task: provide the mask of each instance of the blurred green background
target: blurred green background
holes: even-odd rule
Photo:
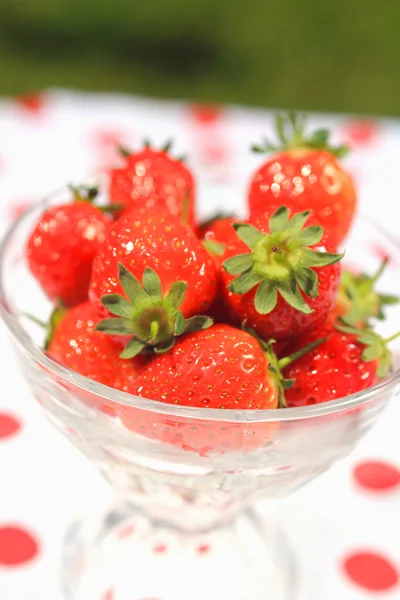
[[[61,0],[0,0],[0,94],[20,94],[50,87],[63,87],[97,90],[125,91],[155,96],[185,98],[206,102],[231,102],[257,105],[398,115],[400,110],[400,38],[399,34],[400,4],[397,0],[276,0],[219,1],[211,0]]]

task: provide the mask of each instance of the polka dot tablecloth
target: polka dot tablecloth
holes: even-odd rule
[[[0,102],[0,206],[2,231],[30,205],[64,182],[78,182],[89,175],[97,175],[117,160],[115,145],[137,147],[145,136],[160,146],[167,138],[174,137],[176,154],[190,152],[191,163],[211,179],[244,186],[246,175],[259,161],[248,152],[250,144],[273,132],[270,112],[231,107],[227,108],[196,106],[180,103],[165,103],[125,96],[76,94],[57,91]],[[395,398],[374,430],[364,439],[352,455],[280,505],[276,518],[282,522],[298,555],[300,574],[298,600],[395,600],[400,598],[400,446],[398,440],[400,406]],[[19,372],[2,329],[0,341],[1,360],[0,429],[0,600],[62,600],[58,579],[60,541],[69,524],[79,515],[90,512],[101,498],[106,499],[109,493],[106,485],[88,462],[53,429],[32,399]],[[398,237],[399,198],[400,125],[397,121],[314,115],[311,124],[317,126],[331,125],[336,139],[349,141],[353,151],[347,161],[357,181],[364,210]],[[151,600],[143,598],[127,598],[123,600]],[[376,247],[377,257],[383,251]]]

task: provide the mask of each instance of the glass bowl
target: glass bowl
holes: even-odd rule
[[[33,208],[14,225],[4,238],[0,250],[0,312],[12,341],[21,370],[35,397],[56,427],[95,464],[110,483],[115,493],[115,502],[107,511],[73,527],[66,538],[62,567],[62,585],[67,598],[75,600],[208,599],[229,600],[287,600],[295,597],[296,581],[295,561],[282,535],[272,524],[260,520],[252,506],[257,498],[275,499],[285,496],[325,471],[339,459],[345,457],[359,440],[373,425],[389,400],[400,388],[400,371],[396,367],[389,377],[372,388],[357,394],[318,405],[269,411],[196,409],[169,405],[132,396],[93,382],[53,361],[40,349],[43,333],[25,314],[30,313],[43,320],[48,318],[51,307],[28,270],[24,252],[27,237],[43,208],[43,204]],[[357,216],[346,246],[352,268],[372,273],[380,263],[379,253],[389,255],[392,260],[380,283],[384,292],[396,292],[400,278],[400,246],[365,216]],[[69,190],[64,188],[53,194],[44,204],[57,204],[69,201]],[[381,331],[388,334],[395,330],[396,309],[392,309]],[[240,205],[238,193],[230,197],[230,203]]]

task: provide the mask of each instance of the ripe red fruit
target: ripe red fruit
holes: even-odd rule
[[[119,318],[106,319],[98,327],[102,331],[114,335],[134,336],[123,356],[132,356],[148,345],[164,351],[173,344],[175,335],[209,326],[212,320],[197,314],[205,311],[214,300],[217,289],[217,273],[214,261],[191,230],[169,214],[145,209],[133,209],[125,214],[110,227],[106,240],[94,262],[89,296],[100,317],[110,317],[114,315]]]
[[[233,225],[235,221],[234,217],[218,216],[207,222],[202,224],[199,228],[198,234],[204,246],[213,257],[219,274],[218,285],[218,291],[213,303],[207,312],[215,322],[225,323],[230,322],[229,310],[225,302],[222,287],[221,275],[220,272],[227,246],[236,239],[236,234]]]
[[[295,361],[283,370],[285,377],[296,380],[294,384],[285,394],[288,407],[295,407],[316,404],[341,398],[371,387],[381,378],[385,377],[391,369],[391,354],[386,345],[397,336],[393,336],[385,340],[378,334],[368,329],[358,328],[339,324],[335,327],[329,321],[321,327],[308,334],[301,339],[301,345],[308,344],[322,337],[327,338],[321,345]],[[290,348],[289,352],[296,352],[300,345],[300,341],[296,341]]]
[[[90,203],[91,198],[87,201],[82,200],[80,196],[72,203],[48,208],[41,216],[29,237],[26,249],[26,255],[30,270],[37,280],[50,300],[56,303],[61,303],[68,308],[87,300],[93,260],[105,238],[107,228],[110,222],[109,218],[97,207]]]
[[[146,398],[155,399],[171,404],[203,408],[236,409],[265,409],[277,407],[279,394],[277,377],[273,371],[268,370],[269,363],[259,342],[249,333],[223,324],[213,326],[207,330],[194,333],[180,338],[170,352],[152,359],[145,370],[129,387],[129,392]]]
[[[368,324],[371,318],[381,320],[385,319],[383,311],[386,306],[397,304],[400,299],[396,296],[385,294],[380,294],[375,288],[377,282],[383,273],[389,260],[386,257],[381,264],[377,272],[372,276],[365,274],[355,274],[347,270],[342,270],[341,280],[335,306],[331,315],[332,321],[340,317],[349,325],[356,325],[360,327]]]
[[[266,142],[265,148],[255,147],[256,152],[273,151],[274,155],[260,166],[251,179],[248,198],[251,213],[269,210],[270,204],[286,204],[289,200],[298,211],[312,209],[327,233],[337,247],[343,240],[351,226],[357,203],[356,191],[351,176],[340,164],[337,159],[343,156],[348,151],[346,146],[333,147],[328,144],[329,131],[325,130],[316,131],[309,137],[305,136],[303,119],[290,115],[287,119],[277,116],[277,129],[281,146],[273,146]]]
[[[128,391],[132,394],[174,405],[213,409],[233,409],[237,410],[260,409],[274,409],[284,404],[284,389],[293,383],[284,381],[280,374],[280,368],[292,359],[278,361],[270,345],[259,341],[249,333],[220,323],[205,331],[201,331],[182,337],[168,353],[153,358],[139,376],[128,385]],[[120,414],[122,420],[127,427],[146,436],[190,450],[196,451],[203,455],[213,451],[250,449],[268,442],[276,428],[276,424],[215,421],[209,419],[189,420],[125,407]]]
[[[222,271],[223,289],[228,306],[239,322],[246,322],[247,326],[264,339],[274,338],[278,340],[298,336],[314,328],[324,321],[334,305],[340,277],[339,261],[343,255],[331,253],[332,243],[317,220],[310,216],[310,211],[296,213],[292,205],[278,207],[271,204],[269,210],[262,214],[252,216],[244,223],[235,226],[238,237],[236,242],[228,246]]]
[[[227,247],[231,242],[235,240],[235,231],[232,225],[237,221],[232,217],[217,217],[203,224],[199,227],[198,236],[202,241],[206,248],[214,257],[217,267],[221,266],[224,259],[224,254]]]
[[[48,342],[47,351],[54,360],[88,378],[103,384],[117,389],[126,391],[128,386],[143,368],[147,359],[141,355],[131,360],[125,360],[119,357],[120,348],[106,334],[96,331],[97,316],[90,302],[87,301],[73,308],[61,316],[52,333]]]
[[[111,170],[109,188],[110,202],[130,208],[134,207],[167,210],[171,215],[182,217],[185,223],[195,228],[194,211],[195,183],[192,174],[182,161],[175,159],[169,154],[170,144],[167,144],[162,150],[156,150],[148,146],[139,152],[131,153],[124,152],[125,165],[121,168]]]

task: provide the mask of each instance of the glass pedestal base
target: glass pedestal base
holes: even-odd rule
[[[234,522],[202,533],[185,532],[175,529],[170,525],[152,521],[126,503],[114,508],[101,518],[75,524],[68,533],[65,544],[62,568],[62,581],[65,597],[69,600],[293,600],[295,587],[295,572],[293,558],[282,534],[267,525],[251,510],[241,513]]]

